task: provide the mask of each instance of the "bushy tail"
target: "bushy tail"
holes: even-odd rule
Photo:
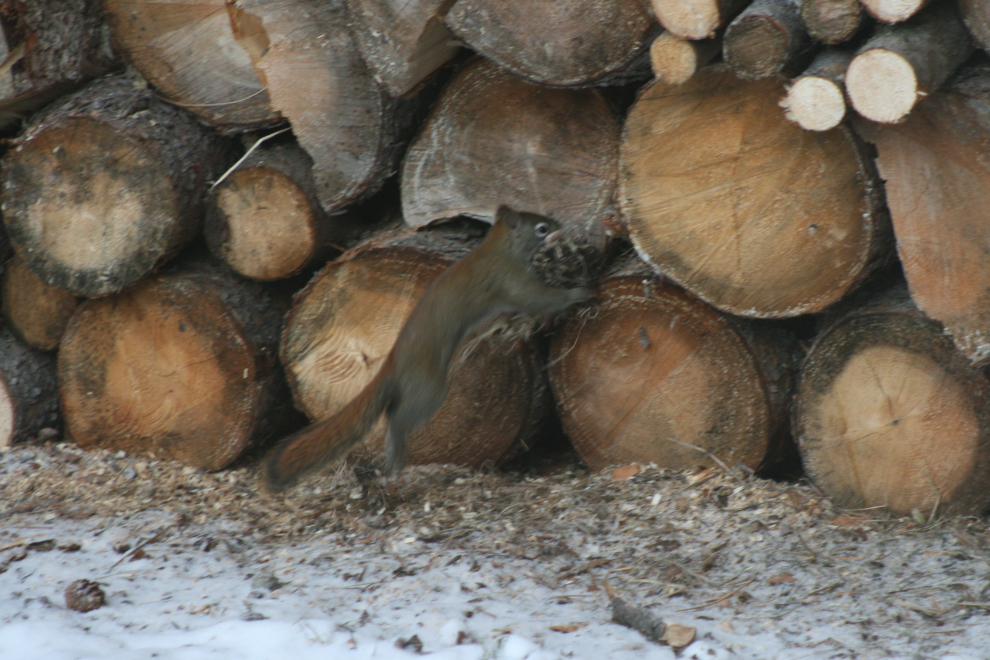
[[[265,459],[266,482],[270,490],[277,492],[291,486],[303,475],[341,458],[357,443],[363,438],[383,413],[394,393],[394,388],[391,376],[391,359],[385,363],[377,376],[350,402],[338,413],[326,420],[309,426],[281,440]]]

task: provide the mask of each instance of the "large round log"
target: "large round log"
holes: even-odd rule
[[[828,133],[810,133],[787,121],[778,103],[785,90],[777,78],[747,84],[723,68],[708,68],[678,87],[656,81],[642,89],[627,118],[621,148],[619,202],[637,251],[645,261],[703,299],[725,311],[750,317],[781,318],[822,310],[847,293],[891,253],[889,219],[885,216],[873,164],[852,132],[842,127]]]
[[[57,392],[55,359],[53,355],[30,348],[18,341],[6,327],[0,325],[0,447],[5,447],[36,435],[41,429],[57,427],[60,422]]]

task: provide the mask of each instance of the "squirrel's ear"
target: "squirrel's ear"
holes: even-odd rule
[[[518,213],[506,205],[500,205],[496,211],[495,218],[496,222],[502,221],[508,226],[513,229],[519,224],[520,217]]]

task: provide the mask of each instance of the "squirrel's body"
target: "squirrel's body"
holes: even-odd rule
[[[283,440],[266,459],[269,487],[278,491],[292,484],[301,474],[340,458],[364,436],[384,411],[387,415],[386,466],[389,471],[400,469],[405,465],[408,435],[431,418],[446,397],[448,367],[458,345],[472,328],[498,314],[510,312],[529,314],[555,313],[592,295],[587,289],[558,289],[543,283],[531,269],[530,260],[536,249],[559,234],[557,223],[541,216],[516,212],[501,206],[496,215],[496,221],[482,243],[466,257],[452,265],[431,284],[413,310],[375,378],[338,413]]]

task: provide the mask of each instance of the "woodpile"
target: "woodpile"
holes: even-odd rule
[[[591,469],[621,462],[768,472],[797,450],[807,473],[840,506],[925,515],[985,512],[990,398],[990,146],[990,3],[982,0],[533,0],[412,0],[399,5],[381,0],[140,0],[0,0],[0,208],[12,251],[0,279],[0,445],[47,437],[60,425],[79,445],[177,460],[215,471],[310,421],[333,415],[372,379],[421,293],[437,274],[476,245],[500,204],[553,217],[564,227],[563,238],[533,266],[557,286],[597,286],[596,298],[555,319],[496,318],[462,343],[451,370],[448,396],[436,416],[410,438],[411,462],[498,466],[562,430]],[[383,445],[381,422],[354,454],[375,461]]]

